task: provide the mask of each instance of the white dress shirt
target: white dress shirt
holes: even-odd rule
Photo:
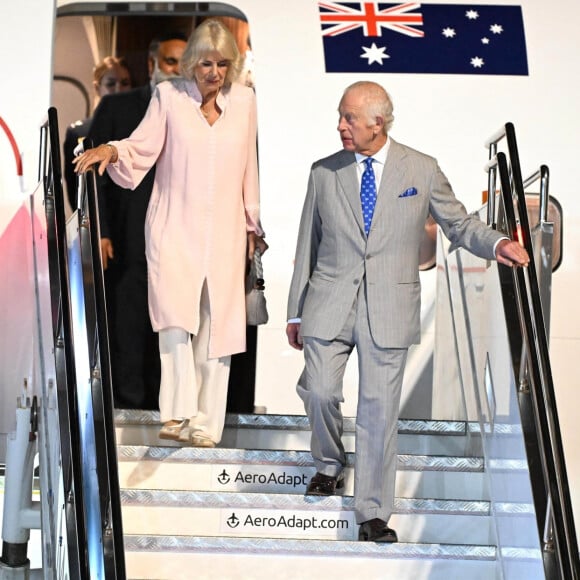
[[[375,176],[376,189],[378,194],[384,168],[387,158],[390,142],[390,141],[387,137],[387,141],[383,147],[377,152],[371,156],[374,161],[372,165]],[[360,189],[364,167],[364,161],[368,156],[359,153],[355,153],[355,156],[357,164],[357,172],[359,187]]]

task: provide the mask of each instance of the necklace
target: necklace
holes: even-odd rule
[[[208,101],[207,103],[202,103],[200,106],[200,110],[202,114],[207,120],[213,111],[214,106],[212,102]]]
[[[205,101],[200,102],[200,110],[205,119],[213,118],[213,113],[217,112],[219,117],[219,108],[217,107],[216,96],[211,96]]]

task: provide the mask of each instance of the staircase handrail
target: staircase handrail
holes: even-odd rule
[[[520,388],[518,395],[521,410],[539,533],[543,540],[543,552],[545,569],[549,578],[575,579],[580,577],[580,563],[570,495],[550,364],[547,338],[543,320],[539,288],[533,256],[533,252],[522,178],[513,125],[509,123],[490,140],[490,161],[487,169],[500,172],[500,189],[508,236],[521,242],[532,259],[526,269],[512,268],[509,273],[507,267],[499,265],[500,273],[504,281],[511,276],[522,335],[521,343],[509,337],[513,360],[517,360],[523,352],[531,353],[527,358],[530,387]],[[503,136],[507,137],[510,160],[503,152],[497,152],[497,143]],[[529,456],[537,452],[540,465]],[[516,219],[514,203],[518,210]]]

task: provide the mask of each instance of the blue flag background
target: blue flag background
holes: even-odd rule
[[[424,24],[412,26],[416,30],[425,32],[423,37],[413,37],[381,27],[381,36],[365,36],[363,26],[334,36],[323,36],[326,72],[475,74],[480,75],[528,75],[528,68],[522,11],[520,6],[480,5],[421,4],[418,8],[406,14],[422,14]],[[364,2],[334,2],[342,6],[362,11]],[[374,5],[376,11],[400,5],[400,3],[378,3]],[[334,13],[321,2],[319,8],[321,15]],[[322,32],[327,29],[333,25],[322,23]]]

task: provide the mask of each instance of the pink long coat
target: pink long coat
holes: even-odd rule
[[[118,162],[107,167],[110,178],[122,187],[134,189],[153,165],[157,163],[154,186],[147,213],[145,230],[149,293],[149,310],[153,329],[157,331],[170,327],[180,327],[195,335],[198,331],[200,298],[203,282],[207,280],[211,311],[210,359],[244,351],[246,326],[244,284],[247,231],[263,234],[259,219],[259,196],[256,140],[257,128],[254,90],[237,83],[219,93],[217,102],[222,112],[218,120],[210,127],[200,110],[201,96],[194,81],[180,79],[161,83],[155,90],[145,117],[129,138],[112,142],[119,152]]]

